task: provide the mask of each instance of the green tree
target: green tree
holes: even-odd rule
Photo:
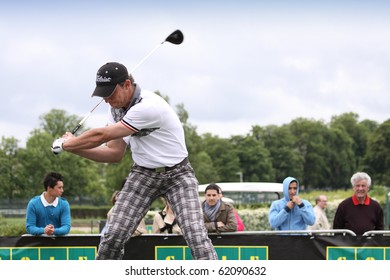
[[[202,184],[211,182],[216,181],[219,177],[217,172],[215,168],[213,168],[213,161],[209,154],[204,149],[202,139],[197,132],[197,127],[188,122],[189,117],[188,113],[185,109],[183,104],[177,104],[176,107],[176,111],[183,126],[184,131],[185,135],[185,140],[188,152],[191,165],[195,171],[198,181]]]
[[[202,152],[201,145],[202,138],[198,135],[196,130],[197,128],[190,123],[188,121],[188,117],[189,119],[188,113],[185,109],[183,104],[179,104],[177,105],[176,106],[176,111],[183,126],[185,136],[185,140],[189,156],[189,159],[194,169],[200,164],[202,163],[202,162],[197,155],[198,153]]]
[[[367,120],[359,123],[359,115],[355,113],[349,112],[351,113],[345,113],[338,116],[333,116],[330,123],[330,128],[343,127],[348,134],[353,140],[352,145],[353,151],[355,156],[354,163],[354,170],[359,170],[362,166],[362,160],[366,153],[368,137],[370,133],[371,133],[377,128],[378,124],[375,122]]]
[[[13,137],[8,138],[2,137],[0,143],[0,197],[11,199],[11,200],[16,197],[23,197],[25,186],[23,182],[26,176],[23,166],[23,161],[20,160],[20,154],[22,150],[18,146],[18,140]]]
[[[373,133],[369,138],[368,143],[368,147],[365,159],[364,158],[365,167],[364,169],[371,174],[371,176],[376,185],[382,184],[386,186],[390,186],[390,119],[379,126]]]
[[[263,181],[264,182],[270,182],[275,180],[272,170],[272,165],[269,153],[269,151],[264,147],[263,142],[258,140],[254,137],[250,135],[245,136],[233,136],[231,139],[232,144],[233,144],[240,161],[240,167],[243,174],[244,181],[255,182]]]
[[[301,118],[292,121],[289,126],[292,133],[295,138],[295,142],[294,146],[295,148],[303,159],[303,172],[302,177],[294,176],[299,178],[302,185],[311,188],[317,188],[324,185],[330,173],[329,167],[325,159],[326,153],[326,139],[327,127],[322,121],[318,121]]]
[[[284,125],[280,127],[275,125],[271,125],[263,128],[258,126],[252,126],[252,134],[255,138],[264,143],[264,147],[268,150],[272,164],[273,179],[277,182],[282,182],[285,177],[290,176],[296,176],[301,177],[303,173],[304,163],[304,158],[298,152],[294,145],[295,143],[295,139],[288,125]]]
[[[82,119],[78,116],[74,115],[69,115],[66,111],[57,109],[52,109],[49,113],[44,114],[39,117],[40,121],[40,129],[49,134],[54,138],[60,137],[67,131],[72,131],[76,124]],[[84,130],[81,128],[80,132]]]
[[[213,165],[213,161],[209,154],[205,151],[201,151],[191,158],[195,158],[194,163],[195,161],[194,165],[191,160],[191,162],[196,174],[196,176],[200,184],[204,184],[219,181],[219,176],[217,172],[217,170]]]
[[[213,163],[213,167],[216,171],[218,177],[211,178],[210,182],[236,182],[238,177],[237,173],[241,171],[239,157],[237,152],[233,144],[227,139],[220,138],[207,133],[202,136],[202,143],[203,151],[207,152],[211,159]]]
[[[329,172],[327,175],[327,180],[323,183],[322,187],[328,186],[334,188],[349,188],[350,185],[349,180],[355,169],[355,157],[353,147],[354,140],[348,134],[343,126],[334,126],[336,127],[331,127],[326,135],[326,157],[323,159],[326,160]]]
[[[133,159],[132,161],[131,153],[128,148],[121,162],[117,163],[113,163],[103,164],[106,173],[100,173],[99,175],[101,180],[108,192],[106,196],[108,199],[115,190],[120,190],[122,185],[122,181],[128,176],[130,171],[133,164]]]
[[[60,172],[64,177],[65,190],[64,197],[71,197],[81,202],[84,199],[95,201],[101,201],[106,192],[102,183],[96,175],[101,173],[101,167],[98,163],[82,158],[70,153],[62,153],[58,155],[54,155],[51,151],[50,147],[54,139],[60,136],[74,126],[75,120],[80,119],[76,116],[70,116],[64,111],[55,109],[40,117],[41,122],[40,125],[41,129],[36,129],[31,132],[26,144],[26,149],[22,154],[23,165],[28,175],[28,177],[25,183],[28,187],[26,190],[25,195],[30,197],[43,192],[43,186],[42,181],[45,174],[49,172]]]

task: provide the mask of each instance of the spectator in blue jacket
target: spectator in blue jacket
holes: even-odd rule
[[[26,229],[28,234],[35,235],[40,235],[44,234],[52,236],[53,235],[65,235],[69,233],[71,226],[71,220],[70,207],[68,201],[61,197],[64,191],[63,176],[58,173],[52,172],[45,175],[43,183],[45,190],[41,195],[36,196],[30,200],[27,207],[26,220]]]
[[[302,199],[298,196],[299,190],[299,184],[298,180],[292,177],[286,177],[283,182],[283,191],[284,197],[280,199],[273,202],[270,209],[269,214],[269,221],[272,228],[278,230],[306,230],[307,226],[312,226],[315,222],[315,214],[312,206],[310,202],[304,199]]]

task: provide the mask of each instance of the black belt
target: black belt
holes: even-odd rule
[[[172,170],[173,170],[179,167],[182,167],[188,164],[188,158],[186,157],[179,163],[170,167],[165,167],[153,168],[149,168],[137,165],[135,165],[144,169],[159,173],[166,172]]]

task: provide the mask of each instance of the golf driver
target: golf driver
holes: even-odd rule
[[[159,48],[166,42],[172,43],[173,44],[178,45],[182,43],[184,39],[183,33],[179,30],[175,30],[175,31],[171,33],[168,37],[154,48],[129,72],[129,75],[133,73],[143,62],[147,59]],[[72,134],[75,134],[83,124],[89,117],[97,107],[101,104],[104,99],[102,99],[78,124],[72,131]]]

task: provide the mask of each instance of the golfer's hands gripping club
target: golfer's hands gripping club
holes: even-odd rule
[[[51,146],[51,150],[53,153],[53,154],[57,155],[61,153],[62,151],[63,153],[63,143],[68,139],[63,138],[59,138],[55,140],[54,141]]]
[[[75,136],[70,132],[65,132],[67,133],[63,134],[61,138],[57,138],[56,141],[55,139],[51,146],[51,151],[52,149],[53,154],[57,155],[65,150],[63,148],[63,143],[70,139],[75,138]]]

